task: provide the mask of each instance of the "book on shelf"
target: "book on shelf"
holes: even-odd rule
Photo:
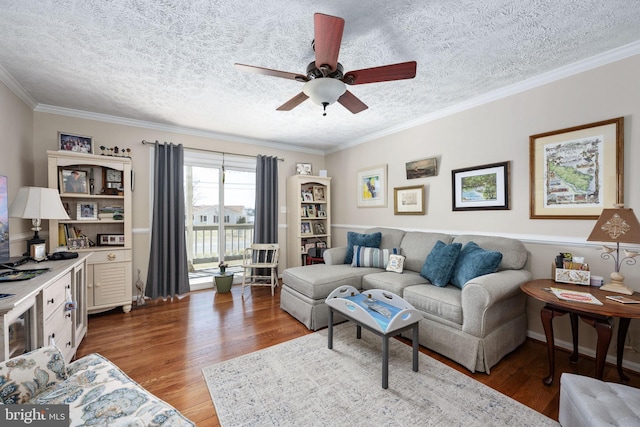
[[[625,304],[640,304],[640,300],[633,299],[626,296],[612,295],[607,295],[606,298],[613,301]]]
[[[574,291],[563,289],[551,287],[550,290],[557,298],[565,301],[576,302],[598,305],[603,305],[603,303],[590,293],[586,292]]]

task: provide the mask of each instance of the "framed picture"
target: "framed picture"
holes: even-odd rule
[[[323,186],[314,186],[312,187],[313,199],[314,201],[325,202],[326,200],[325,191],[325,187]]]
[[[308,217],[316,217],[316,210],[315,206],[311,205],[310,204],[307,208],[307,211]]]
[[[316,235],[321,235],[326,234],[326,230],[324,224],[321,222],[315,222],[313,226],[315,236]]]
[[[313,202],[313,195],[311,191],[307,190],[302,190],[301,195],[302,200],[305,202]]]
[[[121,234],[97,234],[97,241],[98,246],[125,246],[125,236]]]
[[[394,215],[425,215],[425,208],[424,185],[420,185],[418,186],[398,187],[394,188]]]
[[[430,159],[425,159],[406,163],[406,179],[414,179],[426,177],[437,176],[437,162],[436,158],[428,158]]]
[[[318,210],[317,212],[317,216],[321,218],[326,218],[327,216],[327,212],[323,210]]]
[[[59,185],[61,194],[89,194],[89,187],[87,184],[87,171],[75,169],[61,169],[59,175]]]
[[[357,207],[387,207],[387,199],[386,195],[387,191],[387,164],[361,170],[357,174]]]
[[[312,164],[310,163],[297,163],[296,166],[296,171],[297,175],[312,175]]]
[[[89,248],[89,243],[87,238],[85,237],[81,237],[83,238],[78,238],[68,239],[67,241],[67,245],[70,249],[74,250],[79,249]]]
[[[83,202],[77,204],[77,213],[76,220],[98,220],[98,207],[97,203],[93,202]]]
[[[617,203],[624,203],[623,197],[624,141],[623,134],[624,118],[620,117],[608,120],[530,136],[530,219],[597,219],[601,213],[603,208],[610,207]]]
[[[92,137],[88,136],[75,135],[63,132],[58,132],[58,151],[70,151],[74,152],[90,154],[94,153]]]
[[[306,217],[308,216],[307,207],[305,206],[301,206],[301,217]]]
[[[452,170],[452,211],[477,210],[503,210],[510,209],[509,200],[510,161],[467,168]]]
[[[301,221],[301,231],[300,229],[301,235],[311,235],[312,233],[311,222],[307,221]]]

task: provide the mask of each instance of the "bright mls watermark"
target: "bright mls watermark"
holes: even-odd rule
[[[39,427],[67,427],[69,424],[69,406],[61,404],[55,405],[15,404],[17,405],[0,405],[0,425],[4,427],[30,426]]]

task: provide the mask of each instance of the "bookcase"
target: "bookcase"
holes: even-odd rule
[[[331,247],[331,199],[330,195],[331,183],[331,178],[306,175],[294,175],[287,178],[287,268],[304,265],[308,249],[315,247]]]
[[[87,305],[89,313],[104,311],[120,306],[124,312],[130,312],[132,301],[132,179],[131,158],[86,154],[67,151],[48,151],[48,186],[59,190],[63,204],[69,215],[70,220],[49,220],[49,251],[53,252],[58,246],[66,246],[71,251],[91,253],[87,262]]]

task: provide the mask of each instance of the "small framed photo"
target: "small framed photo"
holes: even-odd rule
[[[315,206],[311,205],[310,204],[307,208],[308,217],[316,217],[316,210]]]
[[[97,234],[97,241],[98,246],[125,246],[125,236],[122,234]]]
[[[323,210],[319,210],[318,212],[317,210],[317,216],[320,218],[326,218],[327,216],[327,212]]]
[[[425,208],[424,185],[417,185],[419,186],[398,187],[394,188],[394,215],[425,215]]]
[[[308,217],[307,207],[306,206],[302,206],[301,209],[301,213],[300,211],[301,217]]]
[[[59,175],[59,186],[61,194],[89,194],[89,185],[87,185],[87,171],[75,169],[61,169]]]
[[[301,196],[303,201],[306,202],[313,202],[313,195],[311,191],[307,190],[302,190]]]
[[[90,246],[87,238],[85,237],[81,237],[83,238],[68,239],[67,241],[67,245],[69,248],[74,250],[87,248]]]
[[[58,132],[58,151],[69,151],[88,154],[93,154],[94,152],[92,137],[88,136],[84,136],[71,134],[63,132]]]
[[[509,197],[510,161],[505,162],[489,164],[462,169],[452,170],[452,211],[478,210],[510,210]]]
[[[301,231],[300,229],[301,235],[311,235],[312,233],[311,222],[309,221],[302,221],[301,224]]]
[[[326,234],[326,230],[324,225],[323,222],[315,222],[313,226],[315,236],[316,235],[322,235]]]
[[[323,186],[314,186],[312,187],[313,199],[314,201],[323,202],[327,201],[326,200],[325,191],[325,187]]]
[[[98,220],[98,207],[97,203],[93,202],[83,202],[77,204],[77,213],[76,220]]]
[[[297,175],[312,175],[312,164],[310,163],[297,163],[296,166],[296,171]]]

